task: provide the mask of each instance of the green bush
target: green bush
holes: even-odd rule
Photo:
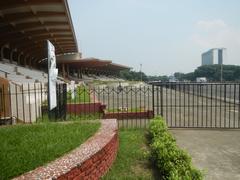
[[[151,153],[150,157],[162,177],[161,179],[178,180],[199,180],[203,179],[203,175],[201,171],[193,167],[191,162],[191,158],[186,152],[182,150],[178,147],[174,138],[170,133],[167,128],[167,126],[164,121],[161,117],[155,117],[151,122],[149,127],[150,147]]]

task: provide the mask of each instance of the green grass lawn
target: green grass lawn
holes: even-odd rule
[[[71,98],[71,94],[70,90],[67,94],[67,101],[68,105],[70,102],[70,104],[81,103],[86,103],[90,102],[90,91],[88,87],[79,86],[76,90],[74,99]]]
[[[45,164],[68,152],[81,144],[94,134],[100,126],[99,120],[95,123],[79,122],[48,123],[43,123],[31,125],[17,125],[6,127],[1,127],[0,130],[0,179],[9,179],[16,176],[33,169],[37,167]]]
[[[83,113],[79,115],[80,114],[69,113],[66,115],[66,120],[61,119],[57,119],[53,118],[54,119],[49,119],[47,112],[46,114],[45,112],[42,116],[37,119],[37,123],[46,123],[59,121],[58,122],[76,121],[85,121],[94,120],[98,120],[102,118],[102,113]]]
[[[102,179],[107,180],[117,180],[122,179],[126,180],[133,179],[131,180],[140,179],[154,179],[154,171],[148,158],[146,155],[148,151],[147,148],[147,141],[145,136],[145,132],[142,128],[137,130],[121,130],[119,133],[120,142],[119,140],[120,146],[118,152],[117,157],[113,165],[110,170]]]
[[[73,112],[72,114],[67,114],[67,120],[74,121],[84,121],[93,120],[97,120],[102,118],[102,113],[83,113],[79,115],[77,113],[76,116]]]

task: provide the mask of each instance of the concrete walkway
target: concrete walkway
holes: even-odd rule
[[[188,151],[192,157],[193,164],[197,167],[204,170],[206,173],[205,179],[210,180],[240,180],[240,130],[199,130],[191,129],[193,130],[187,129],[171,129],[172,134],[174,135],[177,140],[177,144],[182,148]]]

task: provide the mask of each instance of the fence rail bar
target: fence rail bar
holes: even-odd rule
[[[147,127],[149,120],[154,116],[160,115],[164,117],[169,127],[174,128],[240,128],[240,83],[160,83],[143,86],[125,87],[118,86],[116,87],[97,87],[77,86],[72,90],[67,87],[67,84],[57,84],[57,107],[52,111],[53,121],[78,120],[84,120],[100,118],[117,118],[119,123],[119,127]],[[48,114],[48,105],[47,97],[48,89],[46,85],[37,83],[33,84],[11,85],[7,90],[4,84],[0,86],[0,101],[9,101],[9,104],[1,103],[0,111],[0,119],[5,118],[8,116],[16,118],[16,122],[27,123],[32,123],[45,121]]]
[[[154,110],[156,108],[155,115],[161,115],[165,118],[167,123],[169,127],[174,128],[186,128],[190,127],[201,128],[239,128],[240,120],[240,83],[183,83],[179,82],[175,83],[166,83],[162,83],[152,84],[153,91],[158,91],[154,93],[156,94],[164,92],[160,97],[154,99],[160,103],[153,101]],[[173,117],[172,116],[174,113],[174,121],[172,121]]]

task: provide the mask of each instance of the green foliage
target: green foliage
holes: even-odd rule
[[[75,96],[73,100],[71,97],[71,91],[67,92],[67,102],[68,104],[81,103],[89,103],[90,101],[90,93],[91,93],[88,87],[86,86],[78,86],[75,91]]]
[[[205,77],[210,81],[220,81],[221,77],[221,65],[216,64],[214,65],[206,65],[198,67],[194,72],[186,73],[176,72],[175,71],[174,76],[178,81],[182,81],[186,80],[191,81],[196,81],[197,76],[198,77]],[[120,72],[120,77],[126,80],[131,80],[140,81],[141,79],[141,73],[142,75],[142,80],[145,81],[159,81],[159,80],[163,82],[169,81],[169,77],[164,75],[162,76],[148,76],[146,75],[142,72],[137,72],[129,70],[125,70]],[[232,65],[222,65],[223,79],[225,81],[240,81],[240,66]]]
[[[142,76],[142,81],[147,81],[148,79],[148,78],[145,73],[141,72],[138,72],[130,70],[124,70],[120,72],[120,78],[127,80],[140,81],[141,79]]]
[[[197,77],[205,77],[210,81],[220,81],[221,79],[221,65],[205,65],[198,67],[194,72],[183,74],[185,73],[180,73],[178,72],[174,73],[174,76],[180,81],[186,80],[195,81]],[[222,65],[223,79],[225,81],[240,81],[240,66],[230,65]]]
[[[199,67],[194,71],[195,76],[198,77],[206,77],[211,81],[219,81],[221,76],[221,65],[207,65]],[[240,66],[230,65],[222,65],[223,76],[223,80],[228,81],[239,81],[240,79]]]
[[[77,114],[77,115],[74,113],[68,113],[66,119],[68,121],[85,121],[94,120],[98,120],[102,118],[102,113],[87,113]]]
[[[191,81],[195,81],[196,79],[196,78],[193,72],[188,73],[184,74],[183,80],[184,79]]]
[[[180,81],[183,81],[184,79],[184,73],[179,72],[175,72],[174,75],[174,77]]]
[[[95,133],[100,126],[99,120],[95,122],[85,123],[75,122],[53,123],[42,123],[30,125],[17,125],[4,127],[0,128],[0,179],[10,179],[23,173],[29,171],[45,164],[48,162],[53,160],[68,152],[78,146]]]
[[[162,176],[162,179],[177,180],[199,180],[203,179],[203,176],[201,172],[193,167],[192,166],[191,161],[191,157],[184,151],[178,148],[176,141],[172,135],[170,134],[164,121],[161,117],[158,117],[151,121],[149,128],[150,146],[151,154],[151,158],[154,163],[157,167],[161,176]]]

